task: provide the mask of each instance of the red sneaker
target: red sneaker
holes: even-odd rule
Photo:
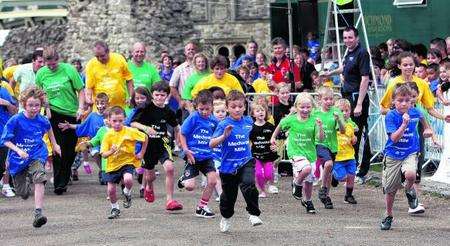
[[[174,200],[171,200],[167,202],[166,206],[166,210],[171,211],[182,210],[183,208],[182,203],[181,205],[178,201]]]
[[[149,203],[151,203],[155,201],[155,197],[154,192],[155,191],[151,190],[144,189],[144,199]]]

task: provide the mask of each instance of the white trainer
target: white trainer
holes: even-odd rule
[[[421,205],[423,204],[419,204],[416,208],[408,208],[408,213],[411,215],[421,214],[425,212],[425,208]]]
[[[2,188],[2,194],[6,197],[10,198],[11,197],[15,197],[15,193],[14,192],[10,186],[9,184],[4,184]]]
[[[252,215],[249,216],[249,221],[251,222],[252,226],[256,226],[264,224],[263,223],[262,221],[258,216]]]
[[[231,225],[230,223],[230,219],[227,219],[222,217],[221,221],[220,222],[220,231],[224,233],[229,231]]]
[[[279,193],[279,189],[275,186],[273,185],[269,185],[268,188],[268,192],[272,194],[277,194]]]

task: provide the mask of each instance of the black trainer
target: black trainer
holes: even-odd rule
[[[357,204],[357,202],[354,197],[353,195],[348,195],[348,196],[346,195],[344,199],[345,204],[346,203],[353,204]]]
[[[125,201],[124,199],[123,204],[124,208],[130,208],[132,203],[132,199],[131,195],[132,194],[128,195],[124,193],[124,195]]]
[[[322,203],[325,203],[328,196],[328,189],[325,187],[321,187],[318,192],[318,197]]]
[[[177,183],[177,187],[180,189],[184,189],[185,187],[182,182],[182,180],[183,176],[182,176],[178,179]]]
[[[120,214],[120,210],[116,208],[112,208],[109,217],[108,215],[108,219],[115,219],[119,218]]]
[[[311,214],[315,214],[316,212],[315,208],[312,202],[313,201],[307,201],[301,200],[301,204],[306,208],[306,212]]]
[[[302,199],[302,186],[295,184],[295,182],[293,182],[292,185],[292,194],[295,199],[300,200]]]
[[[393,217],[391,216],[386,216],[388,217],[384,218],[382,222],[381,221],[380,229],[383,230],[390,230],[393,219]]]
[[[415,189],[410,189],[409,191],[405,189],[405,194],[407,198],[408,202],[409,208],[414,209],[419,205]]]
[[[337,187],[339,183],[339,181],[333,176],[335,175],[330,175],[332,176],[332,180],[331,183],[332,187]]]
[[[73,173],[72,176],[72,180],[75,181],[79,181],[79,178],[77,173]]]
[[[140,191],[140,198],[144,198],[144,188],[141,188]]]
[[[210,218],[214,218],[215,216],[215,214],[206,206],[204,207],[198,207],[196,208],[196,212],[195,212],[197,217]]]
[[[35,213],[35,217],[33,223],[33,227],[38,228],[42,226],[47,223],[47,218],[44,216],[43,216],[41,212],[37,212],[39,213]]]
[[[328,195],[327,198],[325,200],[324,205],[325,209],[331,209],[335,208],[333,206],[333,204],[330,197]]]

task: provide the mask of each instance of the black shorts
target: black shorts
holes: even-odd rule
[[[108,172],[102,173],[102,180],[103,182],[114,183],[119,184],[124,174],[127,173],[133,174],[135,170],[135,167],[132,165],[126,165],[117,170],[112,172]]]
[[[144,157],[144,162],[142,165],[142,167],[148,170],[153,170],[158,163],[159,161],[162,165],[167,160],[173,161],[172,152],[170,146],[164,144],[163,146],[158,149],[154,148],[151,150],[147,149],[147,151]]]
[[[330,152],[332,151],[328,148],[322,145],[318,144],[316,147],[317,158],[319,158],[323,160],[325,162],[330,160],[334,162],[335,161],[336,153]]]
[[[182,178],[182,181],[188,180],[194,178],[199,175],[199,172],[203,173],[205,176],[210,172],[215,172],[216,170],[215,168],[213,159],[205,159],[207,160],[197,161],[197,159],[194,165],[192,165],[186,162],[185,167]]]

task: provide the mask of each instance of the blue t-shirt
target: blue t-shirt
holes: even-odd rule
[[[222,121],[218,125],[213,135],[213,138],[220,137],[223,133],[225,128],[229,125],[233,126],[230,136],[224,140],[222,144],[221,153],[221,157],[222,161],[219,170],[222,173],[235,173],[241,166],[245,165],[248,161],[252,159],[252,156],[249,139],[253,124],[252,118],[248,116],[245,116],[239,120],[235,120],[228,116]]]
[[[101,127],[104,126],[104,115],[102,115],[97,112],[91,112],[88,116],[85,121],[78,125],[77,125],[75,130],[78,137],[86,137],[93,138]]]
[[[0,106],[0,128],[2,131],[5,125],[12,115],[8,112],[8,110],[6,106]],[[11,104],[15,104],[16,102],[5,88],[1,87],[0,88],[0,98],[5,100],[11,103]]]
[[[181,133],[185,136],[187,145],[189,149],[194,153],[194,158],[199,161],[213,158],[212,150],[209,146],[209,143],[214,131],[218,124],[218,120],[214,116],[210,115],[207,119],[201,116],[198,111],[194,111],[196,112],[191,113],[187,119],[183,123],[181,127]]]
[[[29,158],[25,160],[20,158],[20,157],[16,152],[11,150],[8,152],[9,168],[10,174],[14,176],[22,171],[35,161],[38,161],[45,165],[48,154],[47,147],[43,140],[44,134],[48,132],[51,128],[50,122],[46,117],[39,115],[32,119],[26,117],[23,112],[22,112],[11,117],[9,121],[6,124],[1,137],[1,142],[2,146],[8,140],[29,154]]]
[[[131,121],[131,120],[135,114],[137,110],[137,108],[132,108],[125,120],[124,125],[130,127]]]
[[[307,43],[307,45],[309,53],[309,57],[315,61],[317,61],[318,57],[319,57],[320,43],[316,40],[308,40]]]
[[[436,92],[440,83],[439,84],[439,79],[434,79],[436,80],[431,81],[429,85],[430,89],[434,95],[435,93],[436,95]]]
[[[403,136],[395,143],[390,139],[390,135],[399,129],[402,124],[403,120],[402,115],[396,110],[390,110],[387,114],[385,118],[386,132],[387,130],[388,138],[384,151],[386,156],[388,156],[391,158],[399,160],[403,160],[410,155],[419,151],[420,150],[419,143],[419,137],[417,128],[419,121],[424,117],[417,108],[412,108],[407,111],[410,117],[410,121],[407,127],[404,132]]]

